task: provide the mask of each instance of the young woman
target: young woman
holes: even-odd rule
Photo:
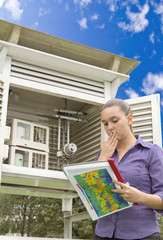
[[[134,136],[132,130],[132,125],[133,115],[129,106],[125,101],[118,99],[111,99],[103,107],[101,113],[101,119],[106,132],[109,137],[107,141],[103,143],[103,146],[95,160],[106,160],[113,157],[123,177],[125,182],[129,182],[130,186],[119,182],[114,182],[119,185],[122,189],[115,189],[114,192],[118,192],[126,201],[139,203],[139,205],[134,205],[130,208],[107,216],[99,219],[96,225],[94,240],[107,239],[123,239],[127,240],[144,239],[148,240],[152,239],[155,240],[160,239],[159,226],[156,211],[157,211],[163,214],[163,151],[159,146],[144,141],[138,136]]]

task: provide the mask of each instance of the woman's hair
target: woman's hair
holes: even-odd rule
[[[133,114],[133,113],[129,105],[126,101],[119,99],[112,99],[108,101],[103,105],[103,106],[101,110],[101,113],[104,109],[114,106],[118,106],[123,113],[124,111],[124,113],[127,117],[129,114]],[[132,126],[130,126],[131,131],[133,134]]]
[[[131,109],[129,105],[126,101],[119,99],[112,99],[108,101],[107,101],[103,106],[101,110],[102,111],[107,108],[114,106],[118,106],[123,113],[124,111],[124,113],[127,117],[130,113],[133,114]]]

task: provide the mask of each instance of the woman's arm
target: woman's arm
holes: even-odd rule
[[[157,210],[163,210],[163,201],[160,196],[159,196],[155,194],[151,194],[143,193],[142,191],[142,198],[140,203],[141,203],[147,206]]]
[[[155,194],[148,194],[141,191],[133,187],[129,186],[126,184],[122,183],[118,181],[113,180],[114,183],[119,185],[122,188],[120,189],[113,189],[112,192],[116,192],[121,194],[119,195],[124,198],[124,200],[131,202],[137,202],[147,206],[154,209],[159,210],[163,210],[163,201],[161,197]]]

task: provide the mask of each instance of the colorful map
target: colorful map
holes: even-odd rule
[[[99,170],[91,171],[89,172],[76,175],[74,177],[78,184],[76,185],[79,187],[88,203],[90,207],[94,209],[98,217],[100,217],[106,214],[125,208],[129,206],[128,202],[123,199],[120,195],[119,193],[113,193],[111,190],[116,187],[114,183],[113,184],[112,179],[106,169],[101,169]]]

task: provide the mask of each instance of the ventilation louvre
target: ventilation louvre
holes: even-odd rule
[[[100,112],[96,112],[85,119],[87,123],[84,122],[76,123],[72,126],[71,137],[73,142],[77,145],[78,149],[77,153],[72,157],[71,162],[74,163],[87,162],[94,161],[95,158],[100,148],[101,140],[101,125]]]
[[[96,81],[92,81],[88,79],[84,79],[79,77],[72,76],[62,73],[56,72],[58,71],[53,71],[46,69],[19,62],[15,61],[12,61],[11,70],[11,78],[20,79],[21,79],[21,81],[25,80],[29,81],[33,83],[39,83],[53,87],[56,87],[62,89],[62,91],[66,90],[73,91],[90,95],[98,97],[104,97],[104,83]]]
[[[1,127],[2,113],[2,108],[3,94],[3,83],[0,79],[0,125]]]
[[[140,135],[141,138],[145,141],[152,143],[157,144],[162,147],[161,125],[160,116],[160,96],[157,94],[153,95],[132,99],[126,100],[130,105],[133,112],[133,122],[132,126],[134,134],[136,135]]]

